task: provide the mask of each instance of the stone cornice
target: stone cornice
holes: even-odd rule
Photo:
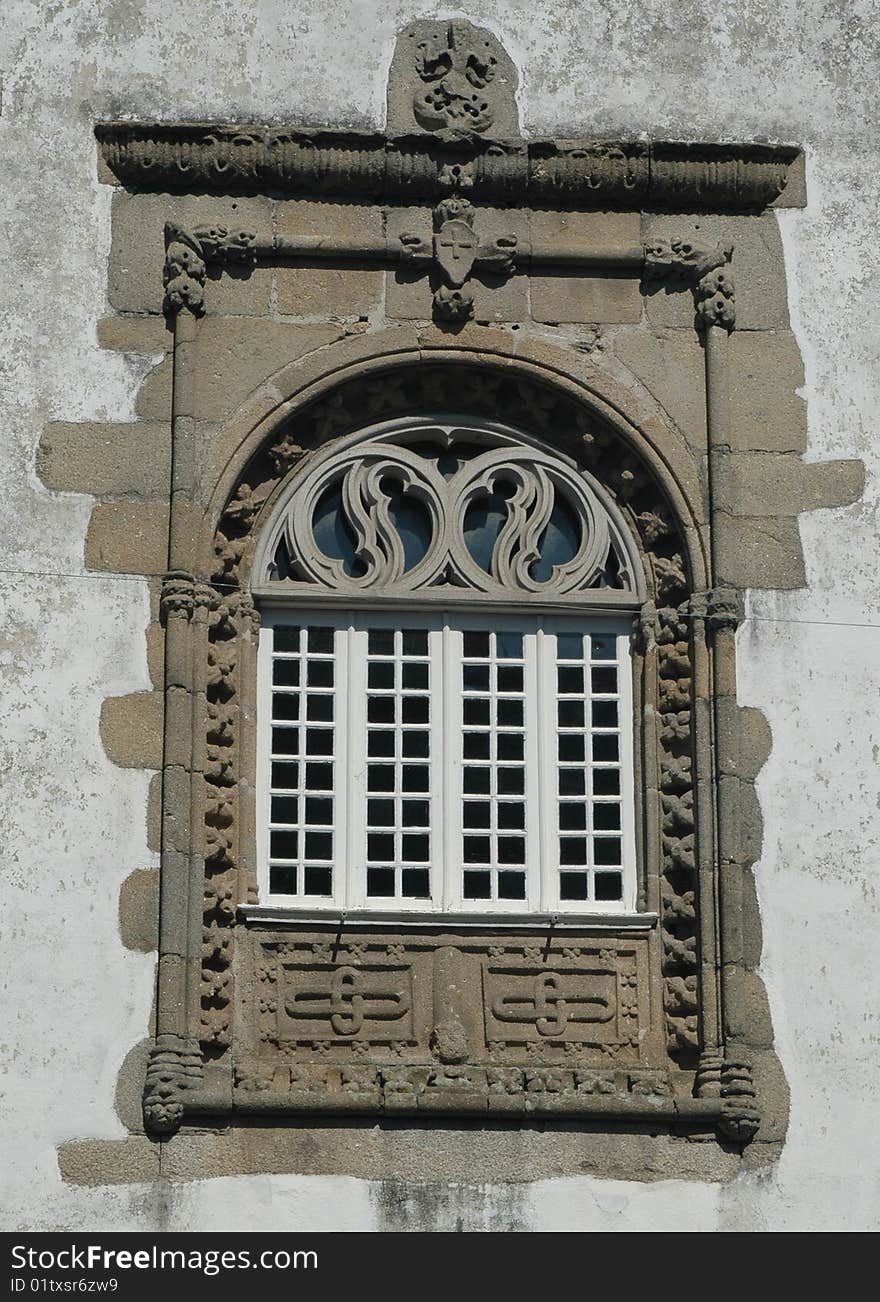
[[[471,137],[410,136],[390,138],[378,132],[202,123],[173,124],[109,122],[95,125],[106,181],[153,192],[271,193],[381,200],[436,199],[455,190],[485,201],[529,203],[533,206],[639,210],[716,211],[759,211],[780,199],[802,154],[796,147],[755,144],[694,144],[632,141],[547,140],[488,140]]]

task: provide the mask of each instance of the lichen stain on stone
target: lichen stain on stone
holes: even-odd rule
[[[376,1230],[382,1232],[521,1232],[529,1230],[526,1187],[512,1184],[489,1185],[416,1183],[390,1180],[373,1182],[368,1188],[377,1219]]]

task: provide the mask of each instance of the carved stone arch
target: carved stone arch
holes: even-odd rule
[[[709,584],[705,491],[698,462],[668,412],[628,372],[623,379],[570,348],[483,328],[478,343],[459,339],[454,346],[419,347],[419,338],[397,328],[339,342],[319,354],[289,364],[270,377],[216,434],[204,478],[209,493],[198,525],[194,570],[206,576],[214,569],[212,555],[224,513],[241,488],[259,488],[261,473],[277,487],[278,479],[273,466],[266,468],[265,455],[302,412],[340,404],[349,388],[362,382],[379,417],[400,409],[384,407],[377,394],[388,376],[451,367],[476,377],[505,377],[511,385],[522,384],[523,398],[510,423],[529,426],[528,393],[544,395],[538,410],[546,412],[556,402],[569,416],[569,426],[562,431],[564,443],[572,444],[572,413],[604,429],[621,449],[620,471],[624,476],[633,457],[653,480],[676,520],[692,591],[704,590]],[[292,443],[288,457],[289,466],[297,454]]]
[[[501,366],[497,358],[453,352],[384,359],[369,367],[356,366],[350,379],[342,369],[331,384],[311,385],[297,397],[280,402],[235,449],[220,477],[204,522],[218,521],[212,537],[203,532],[201,570],[216,582],[240,584],[249,571],[255,525],[301,457],[364,426],[372,417],[417,416],[448,407],[449,381],[455,372],[454,388],[466,391],[456,404],[456,417],[491,418],[543,437],[545,443],[591,475],[612,496],[649,559],[647,578],[657,602],[679,590],[679,600],[705,584],[705,554],[696,473],[683,459],[677,473],[668,446],[658,448],[623,412],[599,395],[560,376],[523,363]],[[207,558],[208,545],[215,551],[213,561]]]

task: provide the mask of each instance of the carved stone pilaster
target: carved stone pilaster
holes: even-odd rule
[[[197,1043],[174,1035],[159,1035],[152,1049],[147,1069],[143,1100],[143,1111],[146,1128],[153,1134],[165,1136],[175,1132],[183,1118],[185,1107],[183,1096],[185,1091],[198,1088],[202,1080],[202,1065]]]
[[[734,248],[729,243],[712,248],[699,245],[684,239],[659,239],[645,246],[645,262],[644,275],[646,280],[662,279],[674,275],[682,277],[690,283],[693,293],[698,327],[702,329],[719,325],[731,331],[735,323],[735,309],[734,286],[731,263]]]

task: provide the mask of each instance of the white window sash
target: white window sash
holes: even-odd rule
[[[284,608],[266,609],[260,635],[258,659],[257,842],[260,900],[278,908],[322,913],[357,912],[430,915],[471,914],[526,916],[534,913],[616,915],[635,912],[636,865],[633,775],[633,708],[628,621],[589,613],[553,616],[456,614],[395,611],[377,612]],[[368,897],[366,869],[367,751],[367,644],[369,628],[426,628],[430,668],[430,898]],[[299,895],[270,894],[269,883],[270,768],[273,641],[278,624],[334,627],[334,818],[332,896],[303,895],[304,881],[298,881]],[[621,788],[622,900],[560,900],[556,736],[556,630],[616,635]],[[515,631],[524,634],[526,899],[465,899],[463,892],[463,772],[462,653],[463,633],[468,630]]]

